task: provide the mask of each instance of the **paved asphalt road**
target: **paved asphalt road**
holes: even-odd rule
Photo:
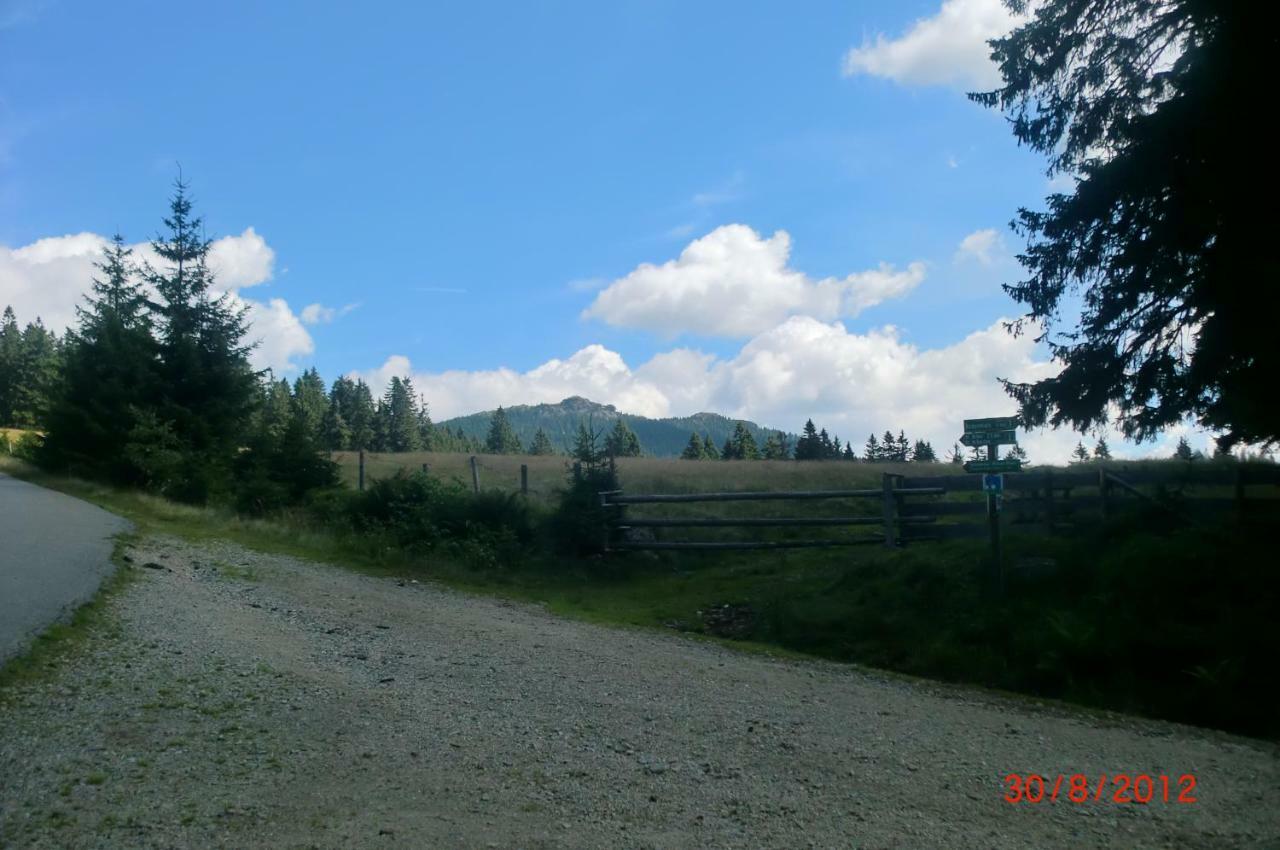
[[[0,474],[0,662],[23,650],[39,632],[90,599],[113,568],[109,560],[113,545],[112,536],[129,528],[129,522],[81,500]]]

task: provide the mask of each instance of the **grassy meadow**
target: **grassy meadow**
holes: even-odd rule
[[[913,474],[962,474],[960,467],[947,464],[871,464],[813,461],[683,461],[676,458],[619,458],[618,462],[619,477],[625,491],[639,493],[683,493],[704,491],[853,489],[879,487],[882,473]],[[563,456],[489,455],[477,455],[481,488],[518,492],[521,464],[528,465],[530,497],[539,501],[550,501],[564,484],[571,460]],[[418,471],[427,463],[431,475],[459,481],[471,487],[470,455],[458,453],[416,452],[408,453],[366,453],[366,480],[393,476],[398,470]],[[358,452],[336,452],[331,455],[340,466],[343,482],[354,487],[358,473]]]

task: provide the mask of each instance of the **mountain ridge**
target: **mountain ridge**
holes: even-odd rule
[[[598,403],[576,394],[556,403],[503,407],[511,426],[525,447],[530,445],[538,428],[542,428],[558,451],[565,452],[571,447],[580,423],[595,422],[602,437],[620,417],[639,437],[644,454],[656,457],[677,457],[687,445],[691,433],[707,434],[719,448],[739,422],[743,422],[761,446],[769,435],[780,430],[763,426],[749,420],[730,418],[718,413],[705,411],[682,417],[653,418],[619,412],[614,405]],[[437,424],[482,440],[486,438],[494,409],[443,420]],[[784,431],[794,445],[796,436]]]

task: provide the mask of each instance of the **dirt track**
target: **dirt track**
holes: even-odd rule
[[[556,618],[530,607],[246,551],[228,544],[150,540],[132,553],[139,578],[111,603],[111,626],[46,681],[21,686],[0,703],[0,845],[7,847],[1090,847],[1280,847],[1280,762],[1272,746],[1163,724],[1077,715],[974,692],[905,682],[836,665],[773,660],[667,634],[615,630]],[[1004,775],[1012,773],[1195,774],[1197,804],[1003,803]]]

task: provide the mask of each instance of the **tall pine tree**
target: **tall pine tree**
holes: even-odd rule
[[[484,445],[484,452],[491,454],[516,454],[522,451],[521,444],[511,425],[503,407],[499,406],[491,417],[490,426]]]
[[[84,306],[77,308],[78,326],[67,336],[62,380],[49,413],[44,458],[53,468],[66,468],[90,477],[104,477],[122,484],[142,484],[142,474],[128,461],[124,449],[140,413],[155,401],[157,354],[143,291],[137,283],[130,251],[117,234],[96,267],[100,273],[94,277]]]
[[[252,345],[246,344],[247,324],[245,309],[213,290],[214,277],[207,264],[210,241],[204,236],[202,220],[193,215],[186,182],[178,180],[163,231],[150,245],[162,263],[158,269],[144,263],[143,276],[154,288],[159,298],[153,310],[159,320],[159,401],[156,412],[159,421],[168,424],[185,455],[179,479],[166,488],[172,495],[203,501],[212,486],[223,479],[237,450],[257,396],[257,379],[247,360]]]

